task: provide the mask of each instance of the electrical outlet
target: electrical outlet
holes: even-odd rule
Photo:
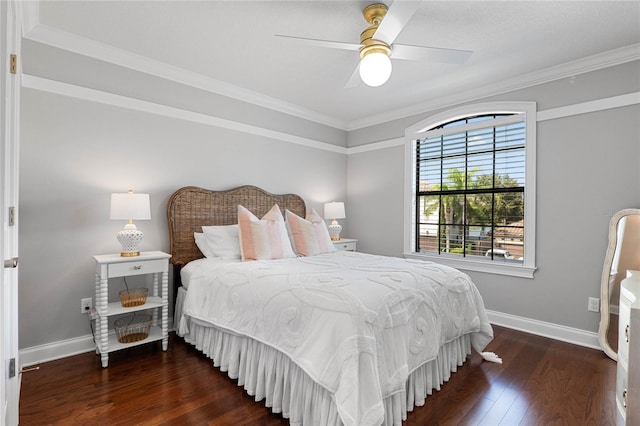
[[[83,298],[85,299],[81,299],[81,313],[83,314],[87,314],[91,311],[92,307],[92,298]]]
[[[599,312],[600,305],[600,301],[599,298],[589,297],[588,302],[588,310],[594,312]]]

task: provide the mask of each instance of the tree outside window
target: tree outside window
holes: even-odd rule
[[[416,252],[446,253],[465,257],[478,256],[493,260],[521,262],[524,254],[524,186],[525,150],[524,124],[520,122],[501,124],[509,114],[491,114],[464,118],[447,123],[430,130],[431,136],[418,140],[416,148],[416,204],[417,208],[416,235]]]

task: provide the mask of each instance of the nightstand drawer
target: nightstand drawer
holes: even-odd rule
[[[333,241],[334,246],[339,250],[346,251],[356,251],[356,246],[357,240],[349,239],[345,239],[343,240]]]
[[[108,265],[108,278],[136,275],[165,272],[167,269],[167,261],[163,259],[156,259],[158,260],[136,261],[117,263]]]

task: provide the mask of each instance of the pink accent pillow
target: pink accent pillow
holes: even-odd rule
[[[277,204],[260,219],[259,219],[247,209],[241,205],[238,205],[238,217],[240,249],[243,261],[252,260],[261,260],[276,259],[296,257],[292,249],[286,230],[283,216]]]
[[[304,256],[310,256],[337,251],[330,238],[327,227],[322,217],[313,209],[307,215],[306,220],[288,210],[285,211],[287,226],[295,252]]]

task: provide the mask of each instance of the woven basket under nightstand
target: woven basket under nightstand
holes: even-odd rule
[[[152,319],[151,315],[143,314],[134,314],[117,319],[114,324],[116,334],[117,338],[120,343],[131,343],[146,339],[149,335]]]

